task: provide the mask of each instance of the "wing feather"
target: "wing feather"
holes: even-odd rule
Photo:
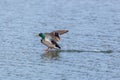
[[[61,35],[68,32],[68,30],[57,30],[50,33],[53,34],[56,32],[60,34],[58,35]]]

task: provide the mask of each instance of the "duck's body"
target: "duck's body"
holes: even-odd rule
[[[56,30],[58,31],[54,31],[50,33],[39,33],[38,36],[39,36],[43,39],[41,39],[41,43],[42,43],[48,47],[46,50],[47,51],[50,49],[48,48],[53,49],[51,48],[57,49],[61,49],[61,47],[57,44],[57,40],[58,42],[60,40],[60,36],[58,36],[65,33],[69,31],[67,30]]]
[[[53,48],[56,49],[61,49],[61,48],[58,44],[53,41],[50,42],[45,40],[41,40],[41,44],[42,43],[48,47],[46,50],[47,51],[50,49],[48,48],[53,49]]]
[[[50,48],[56,48],[56,47],[61,48],[59,47],[58,46],[57,42],[53,41],[55,40],[53,39],[50,37],[51,38],[46,37],[45,39],[41,39],[41,42]]]

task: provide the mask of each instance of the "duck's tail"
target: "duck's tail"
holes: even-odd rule
[[[51,41],[55,46],[56,47],[60,49],[62,48],[57,44],[58,43],[53,40]]]

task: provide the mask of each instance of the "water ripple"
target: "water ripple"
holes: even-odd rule
[[[91,50],[93,51],[87,50],[59,50],[59,52],[75,52],[79,53],[83,52],[87,52],[100,53],[113,53],[115,51],[109,50],[99,50],[101,51],[97,50]]]

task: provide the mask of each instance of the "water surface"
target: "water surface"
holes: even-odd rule
[[[120,0],[81,0],[68,0],[70,1],[64,0],[36,0],[32,1],[28,0],[4,0],[0,2],[0,61],[0,80],[119,80],[120,78],[120,44],[120,34],[119,36],[120,30]],[[68,33],[61,36],[61,40],[59,43],[62,48],[61,50],[53,50],[47,53],[44,51],[46,47],[40,43],[40,38],[35,36],[36,33],[45,32],[50,32],[59,29],[66,29],[70,31]]]

